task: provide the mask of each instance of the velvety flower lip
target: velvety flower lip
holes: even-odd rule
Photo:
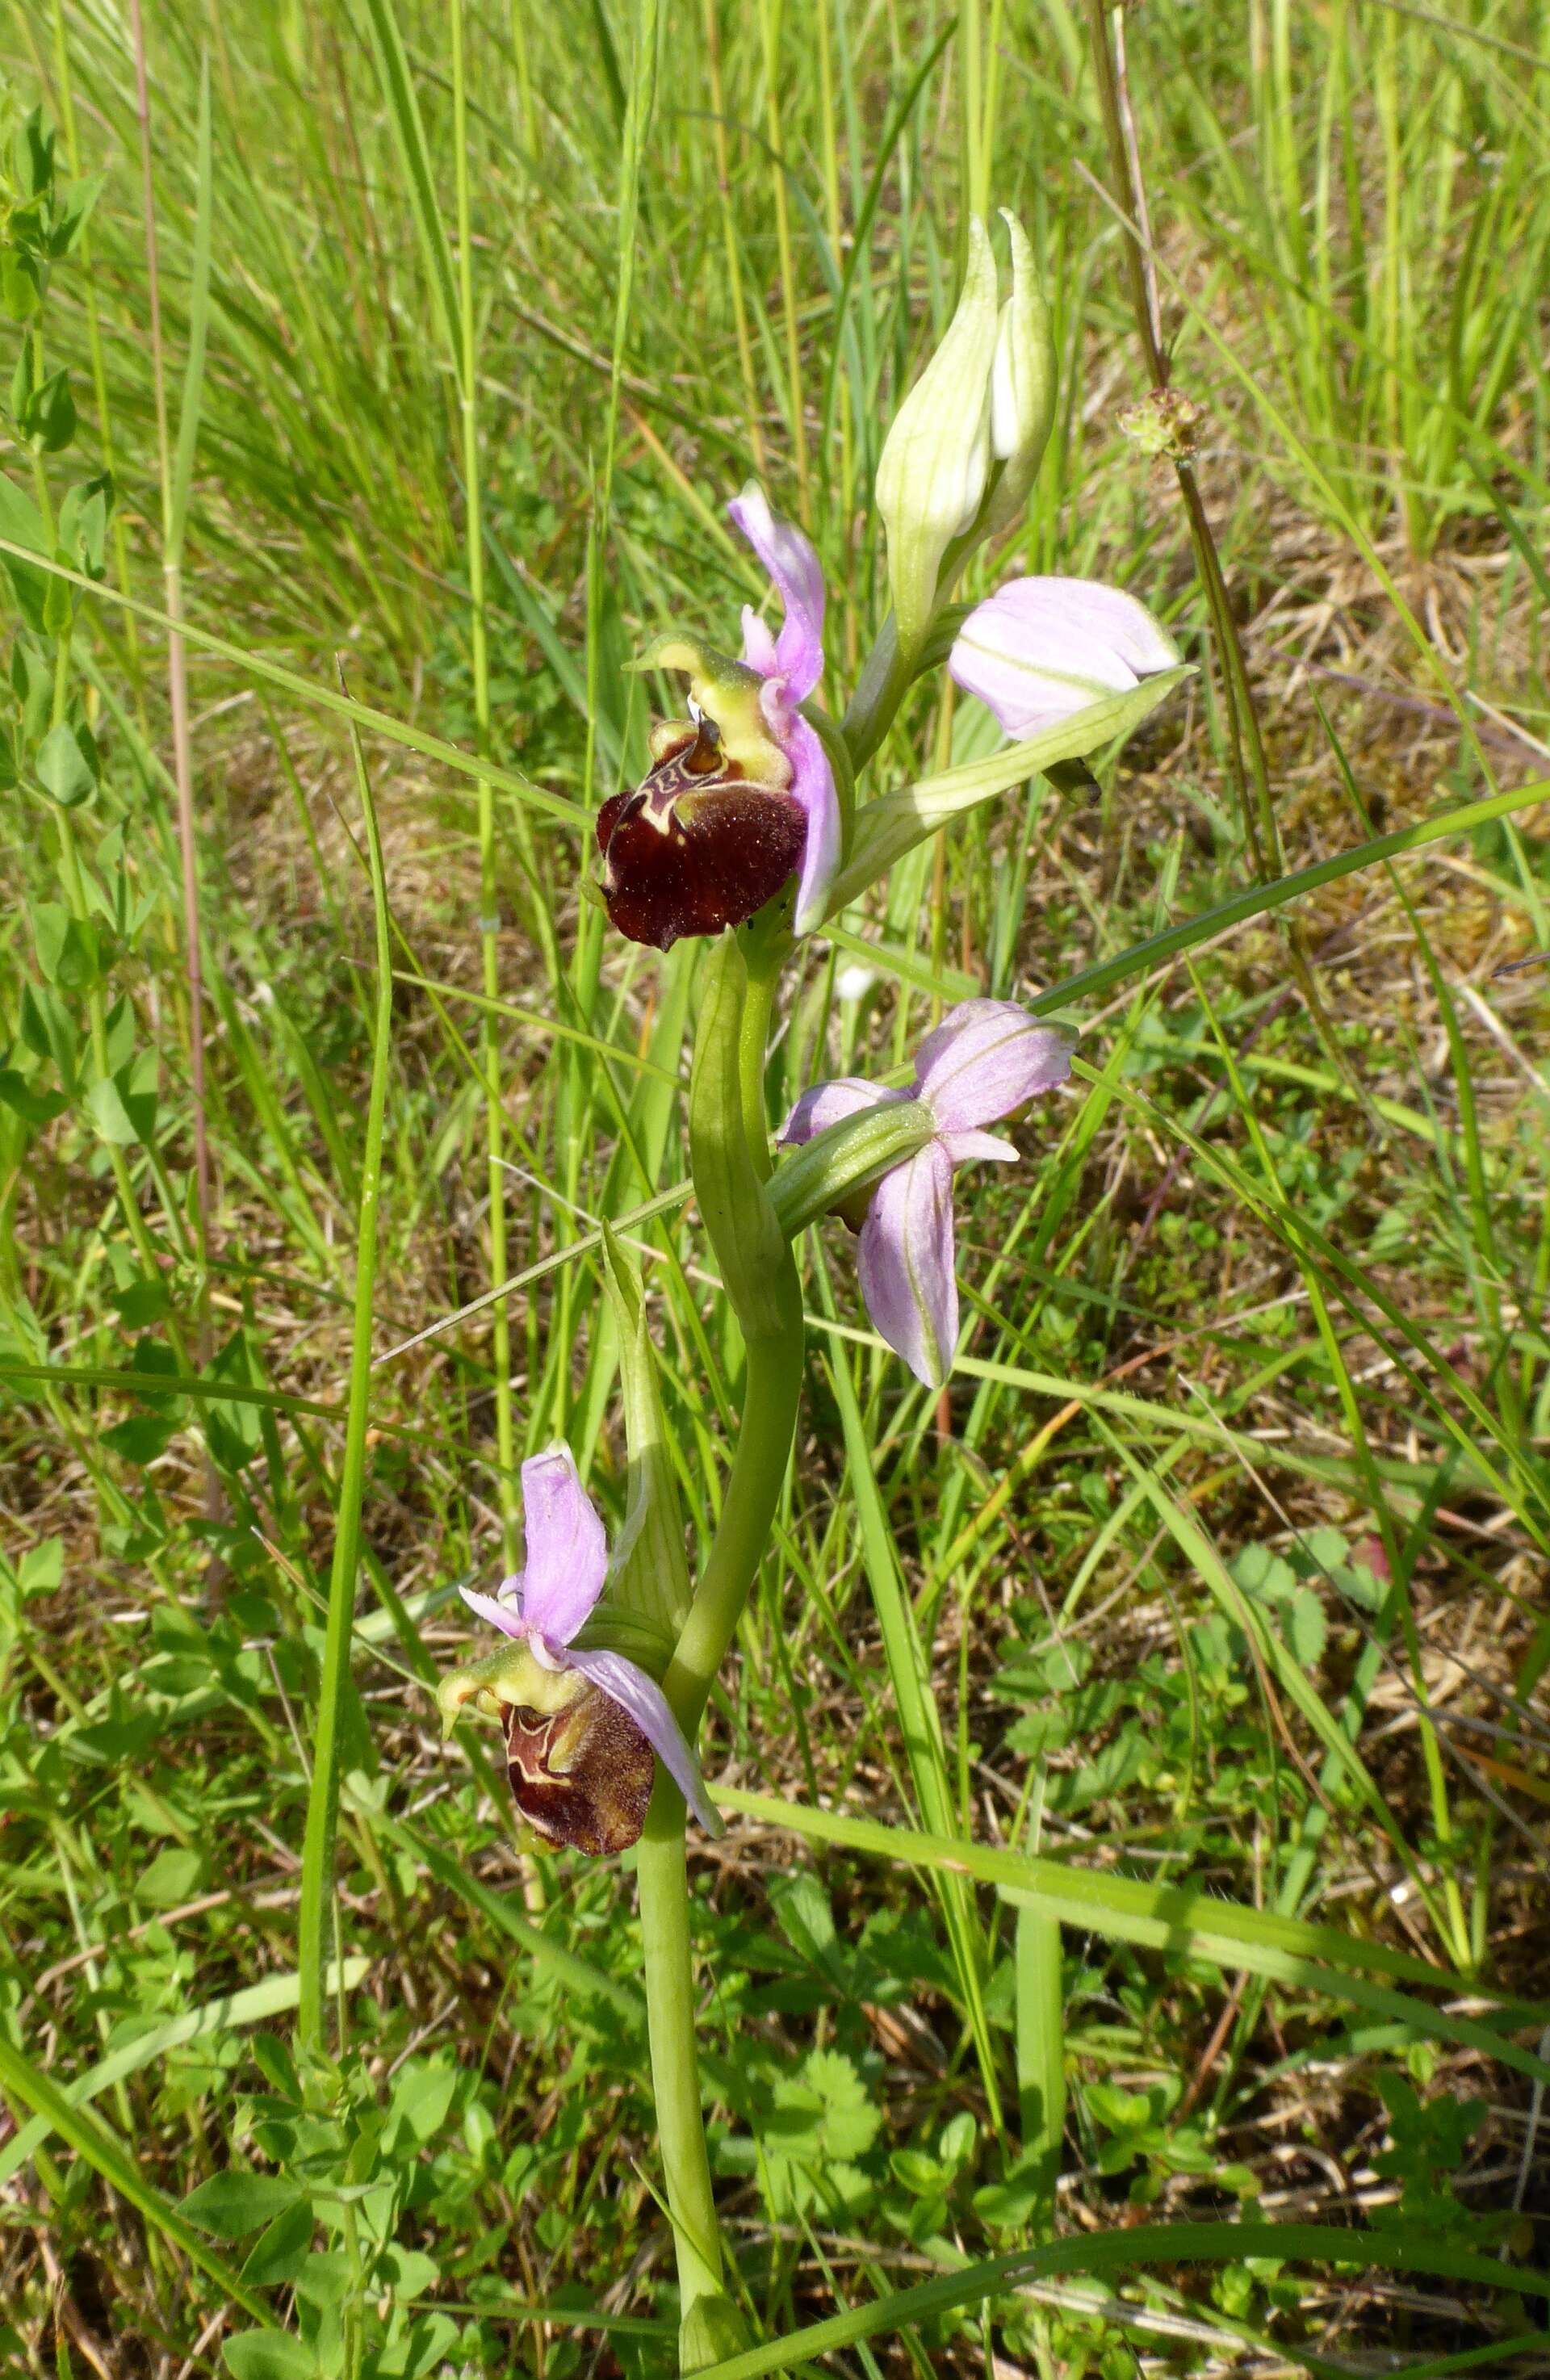
[[[1012,580],[974,609],[963,624],[949,657],[949,673],[963,689],[985,702],[1007,734],[1020,739],[1039,734],[1112,692],[1130,691],[1145,676],[1176,665],[1181,658],[1172,640],[1134,597],[1097,582],[1062,577],[1031,577]]]
[[[951,1184],[959,1164],[1015,1159],[1015,1146],[982,1129],[1068,1077],[1075,1037],[1064,1027],[1043,1025],[1014,1003],[975,999],[957,1006],[918,1047],[913,1086],[898,1090],[848,1076],[817,1085],[800,1097],[781,1130],[781,1144],[794,1147],[865,1107],[907,1099],[926,1104],[938,1127],[932,1139],[880,1179],[870,1195],[857,1248],[858,1275],[868,1313],[880,1334],[927,1388],[939,1388],[951,1369],[959,1327]]]
[[[527,1566],[503,1581],[493,1597],[464,1587],[458,1591],[471,1609],[508,1638],[522,1639],[538,1665],[551,1671],[575,1670],[619,1706],[646,1738],[706,1830],[716,1834],[720,1824],[706,1794],[697,1762],[656,1682],[636,1664],[617,1653],[575,1648],[573,1642],[600,1597],[607,1576],[608,1548],[603,1524],[584,1490],[569,1447],[557,1445],[521,1466]]]
[[[824,666],[822,638],[826,599],[821,566],[814,547],[799,528],[776,517],[758,485],[751,480],[727,510],[767,570],[782,601],[784,618],[777,636],[750,606],[743,610],[743,661],[766,681],[760,702],[772,735],[784,751],[793,770],[789,791],[807,820],[794,920],[796,932],[805,933],[821,921],[828,887],[840,863],[842,833],[840,809],[831,771],[822,742],[798,708],[818,684]]]
[[[829,887],[842,856],[842,826],[838,795],[823,741],[801,709],[822,677],[825,589],[817,554],[800,528],[777,517],[757,485],[750,481],[728,510],[769,574],[784,610],[778,635],[749,607],[743,613],[743,658],[735,659],[692,635],[671,629],[653,640],[637,665],[682,672],[689,680],[689,722],[660,722],[651,734],[652,767],[643,782],[605,800],[596,820],[603,899],[613,926],[630,939],[665,951],[684,936],[714,936],[756,916],[796,873],[795,928],[804,934],[822,922]]]

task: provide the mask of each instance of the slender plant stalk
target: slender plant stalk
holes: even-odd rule
[[[163,510],[164,588],[168,622],[168,677],[182,888],[200,1261],[207,1273],[210,1250],[211,1185],[205,1090],[203,996],[198,869],[194,826],[190,738],[185,648],[180,630],[183,616],[180,526],[175,519],[174,466],[170,436],[161,314],[147,60],[140,0],[130,0],[140,153],[149,322]],[[200,1291],[200,1360],[208,1356],[208,1281]],[[205,70],[202,122],[208,146],[209,69]],[[201,206],[208,206],[208,174],[202,177]]]
[[[352,1353],[343,1471],[340,1482],[312,1772],[303,1847],[298,1932],[298,2036],[305,2049],[323,2047],[326,1967],[330,1958],[340,1779],[341,1725],[349,1681],[349,1652],[360,1548],[369,1412],[381,1172],[392,1021],[392,955],[385,880],[377,818],[358,735],[352,726],[351,738],[365,826],[374,907],[376,986],[372,1060],[364,1148],[360,1169]]]
[[[112,478],[115,469],[115,454],[96,285],[91,263],[91,242],[90,225],[82,234],[79,247],[90,355],[103,468]],[[71,175],[79,177],[81,168],[69,55],[61,0],[51,0],[58,104]],[[145,714],[143,669],[137,622],[130,613],[124,619],[125,655],[143,734],[148,731]],[[127,532],[122,508],[115,504],[111,526],[115,571],[121,590],[128,591],[129,564]]]
[[[987,214],[989,203],[989,163],[986,146],[983,36],[979,0],[961,0],[959,18],[960,108],[963,158],[962,217],[962,237],[966,246],[968,217]]]
[[[766,115],[787,352],[788,406],[800,517],[810,527],[812,513],[803,378],[803,365],[782,140],[780,79],[780,56],[782,11],[781,0],[761,0],[760,17],[766,90]]]
[[[685,1819],[682,1796],[660,1768],[636,1859],[652,2085],[683,2313],[686,2317],[699,2301],[722,2295],[724,2281],[721,2248],[703,2122],[696,2033],[696,1989],[693,1973],[684,1834]]]
[[[537,162],[538,145],[526,18],[526,0],[511,0],[509,21],[512,46],[516,76],[523,144],[529,161]]]
[[[449,0],[457,234],[458,385],[465,489],[465,543],[470,602],[471,656],[478,752],[484,756],[490,746],[490,707],[477,391],[477,338],[474,297],[463,0]],[[481,1069],[484,1079],[490,1269],[493,1280],[504,1280],[507,1268],[502,1050],[496,1014],[487,1010],[482,1026]],[[491,1317],[497,1472],[505,1563],[514,1566],[517,1553],[517,1511],[509,1309],[501,1300]],[[492,1002],[499,994],[498,914],[493,789],[488,777],[477,779],[480,901],[479,929],[482,992]]]
[[[742,275],[741,253],[731,196],[729,152],[722,79],[718,0],[704,0],[706,55],[712,121],[718,198],[750,446],[757,470],[762,478],[767,466]]]
[[[762,1060],[774,985],[788,939],[782,930],[720,949],[701,1018],[691,1100],[691,1155],[698,1201],[747,1349],[745,1402],[719,1529],[661,1688],[687,1738],[693,1742],[710,1688],[758,1574],[783,1484],[794,1431],[803,1372],[804,1315],[795,1265],[765,1192],[769,1137],[763,1116]],[[704,2138],[697,2065],[682,1797],[660,1775],[639,1851],[640,1905],[654,2092],[683,2303],[685,2371],[727,2350],[736,2316],[722,2289],[722,2259]],[[696,2308],[721,2331],[695,2328]]]
[[[1220,662],[1229,729],[1229,758],[1246,841],[1259,875],[1266,879],[1280,868],[1279,848],[1269,775],[1242,650],[1208,519],[1188,456],[1176,453],[1173,464]],[[1162,342],[1145,223],[1144,200],[1128,96],[1109,38],[1107,0],[1084,0],[1100,115],[1105,133],[1135,325],[1153,390],[1167,391],[1170,378],[1169,359]]]

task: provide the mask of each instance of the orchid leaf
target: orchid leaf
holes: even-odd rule
[[[1049,730],[986,757],[884,795],[858,810],[850,857],[830,886],[828,915],[838,915],[900,859],[945,824],[1061,761],[1085,757],[1132,732],[1193,672],[1182,667],[1155,674],[1134,688],[1096,702]]]

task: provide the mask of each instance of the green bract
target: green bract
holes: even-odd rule
[[[822,1215],[840,1211],[931,1138],[936,1126],[928,1107],[915,1099],[901,1099],[842,1118],[781,1161],[769,1184],[769,1197],[783,1231],[792,1238]]]
[[[683,1521],[668,1449],[657,1372],[639,1269],[605,1222],[602,1229],[604,1278],[617,1329],[627,1451],[627,1502],[624,1526],[612,1548],[606,1598],[583,1633],[583,1641],[624,1652],[659,1676],[689,1607],[691,1597]]]

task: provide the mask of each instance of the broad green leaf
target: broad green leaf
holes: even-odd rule
[[[273,2287],[296,2280],[309,2252],[315,2226],[311,2202],[304,2195],[275,2216],[251,2248],[241,2271],[244,2281],[256,2287]]]
[[[850,856],[831,884],[827,915],[837,916],[902,857],[942,826],[1063,760],[1082,758],[1132,731],[1193,671],[1182,668],[1159,674],[1129,691],[1104,698],[1037,736],[1003,747],[991,755],[879,796],[858,809]]]
[[[197,2187],[181,2203],[181,2211],[188,2220],[213,2237],[227,2240],[240,2239],[268,2225],[296,2203],[302,2192],[301,2183],[290,2179],[232,2169],[217,2174]]]
[[[240,2332],[223,2342],[223,2356],[235,2380],[317,2380],[321,2369],[310,2349],[300,2338],[276,2330]]]
[[[1480,2020],[1459,2017],[1369,1978],[1387,1977],[1465,1998],[1496,2000],[1504,2024],[1544,2026],[1550,2013],[1378,1943],[1359,1941],[1331,1927],[1224,1901],[1212,1889],[1185,1882],[1161,1885],[943,1836],[935,1836],[715,1785],[711,1796],[722,1806],[800,1834],[924,1868],[972,1876],[996,1886],[1012,1906],[1028,1906],[1073,1927],[1205,1961],[1229,1973],[1248,1971],[1406,2022],[1419,2038],[1451,2039],[1542,2082],[1550,2082],[1550,2063]]]
[[[75,727],[63,719],[49,732],[39,749],[35,764],[36,776],[46,792],[63,808],[76,808],[90,798],[97,783],[96,756]]]

